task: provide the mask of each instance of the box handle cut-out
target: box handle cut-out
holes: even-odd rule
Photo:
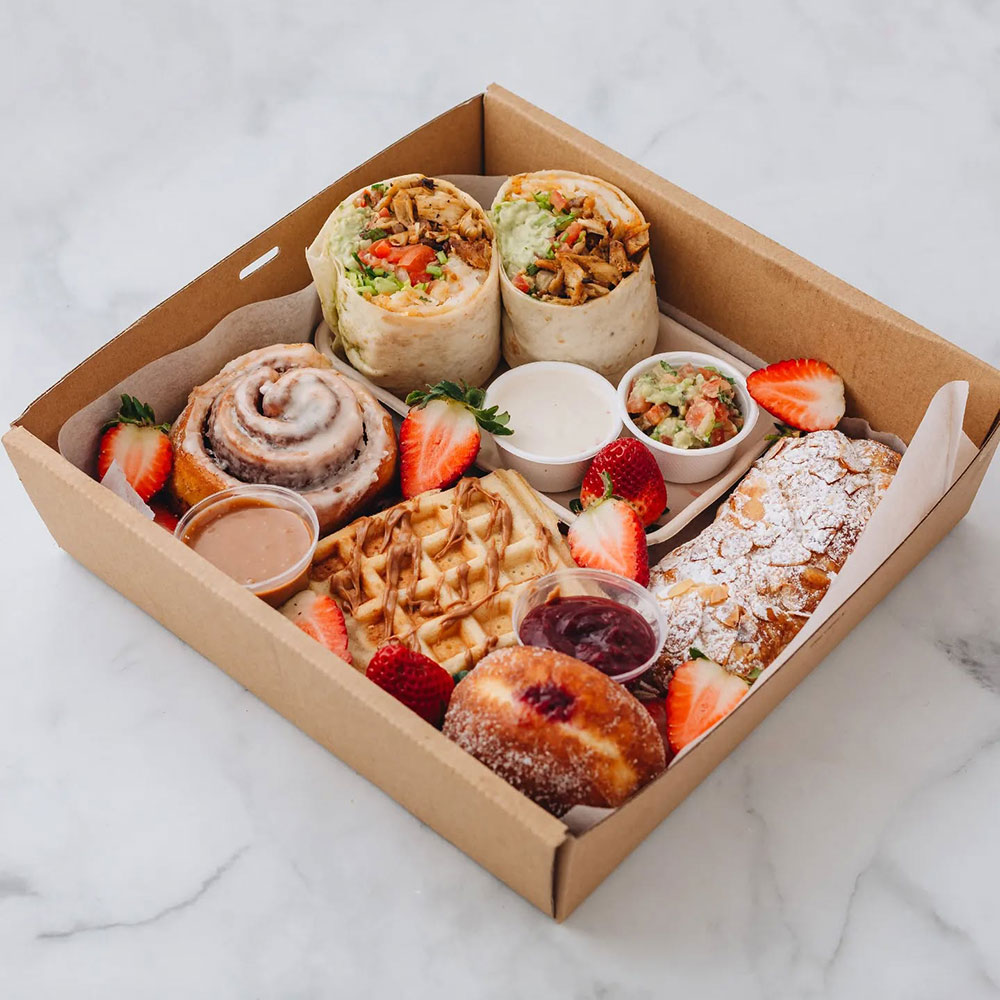
[[[243,280],[276,258],[280,252],[280,246],[274,246],[268,251],[244,267],[239,273],[239,279]]]

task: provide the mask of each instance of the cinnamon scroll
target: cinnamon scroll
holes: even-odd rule
[[[337,373],[309,343],[265,347],[232,360],[218,375],[193,390],[171,433],[175,459],[169,489],[183,509],[220,490],[243,483],[285,486],[302,494],[315,510],[323,533],[345,524],[389,484],[395,470],[397,447],[391,419],[366,389]]]

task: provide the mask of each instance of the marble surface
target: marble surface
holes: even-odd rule
[[[0,461],[5,571],[0,578],[0,997],[573,997],[991,997],[1000,995],[1000,587],[1000,469],[992,469],[969,516],[563,926],[554,925],[56,548],[4,460]],[[0,181],[0,335],[7,360],[3,411],[7,418],[138,315],[371,152],[495,79],[999,366],[996,284],[1000,256],[1000,7],[992,3],[622,4],[610,30],[606,4],[532,8],[527,30],[516,30],[501,4],[422,10],[395,4],[56,4],[8,3],[0,36]]]

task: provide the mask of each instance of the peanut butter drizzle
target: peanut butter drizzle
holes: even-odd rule
[[[536,524],[536,557],[543,563],[545,574],[552,571],[554,563],[550,553],[551,545],[551,538],[549,530],[540,520]]]
[[[486,533],[489,537],[485,552],[485,564],[486,576],[484,596],[474,601],[469,601],[469,564],[464,562],[457,569],[457,580],[460,600],[445,611],[438,624],[442,630],[462,618],[466,617],[495,597],[499,590],[500,565],[503,554],[509,544],[512,532],[512,517],[510,509],[502,498],[482,488],[477,478],[465,478],[457,485],[453,505],[452,522],[446,542],[439,555],[445,552],[454,542],[454,537],[464,538],[468,528],[461,511],[472,494],[477,493],[489,503],[491,508]]]
[[[499,591],[498,587],[500,568],[500,556],[498,551],[496,538],[492,537],[487,547],[485,560],[486,576],[486,592],[483,597],[471,602],[466,599],[450,607],[439,620],[440,626],[442,630],[455,621],[467,616],[492,599]],[[466,594],[468,592],[466,572]]]
[[[467,601],[469,596],[469,574],[470,568],[468,563],[462,563],[457,568],[457,574],[458,588],[460,597],[463,601]]]
[[[410,570],[410,580],[403,600],[411,606],[415,603],[415,593],[419,579],[420,563],[422,556],[422,546],[420,538],[412,533],[410,518],[410,511],[406,510],[397,520],[399,528],[399,538],[393,538],[387,549],[383,539],[383,551],[387,551],[385,571],[386,577],[382,606],[383,626],[384,639],[388,639],[392,635],[394,614],[399,601],[399,583],[403,572],[408,566]]]
[[[465,650],[464,654],[464,669],[471,669],[476,662],[492,650],[497,647],[499,640],[498,636],[493,635],[488,637],[481,647],[472,647]]]
[[[441,573],[435,582],[431,598],[427,600],[416,602],[415,609],[418,613],[426,618],[434,617],[442,613],[442,609],[440,604],[441,592],[446,581],[445,575]]]
[[[376,528],[382,530],[379,552],[386,554],[384,591],[382,597],[382,640],[396,639],[408,644],[415,644],[415,628],[400,636],[394,633],[394,613],[401,604],[427,618],[439,616],[442,629],[469,615],[499,593],[500,564],[512,535],[512,513],[503,498],[484,489],[477,478],[469,477],[458,481],[451,505],[451,518],[445,542],[434,558],[440,558],[468,537],[468,523],[464,512],[477,493],[491,506],[485,534],[489,539],[485,547],[486,594],[475,601],[469,601],[469,562],[457,564],[455,585],[460,598],[446,610],[441,607],[441,593],[447,579],[444,574],[439,575],[429,600],[418,600],[416,594],[423,551],[421,538],[412,531],[413,504],[400,504],[378,515],[362,518],[357,523],[351,560],[347,566],[329,576],[330,592],[342,600],[353,614],[363,602],[361,570],[365,546]],[[405,593],[400,593],[400,582],[407,567],[411,574]],[[545,534],[545,564],[552,566],[548,553],[548,536],[542,524],[537,528]],[[492,636],[486,645],[487,651],[496,645],[497,638]],[[323,579],[314,572],[313,579]]]
[[[329,575],[329,584],[331,594],[346,604],[351,614],[355,614],[358,608],[363,602],[361,575],[361,566],[368,535],[373,523],[372,518],[364,517],[356,522],[351,559],[347,566]]]
[[[468,533],[467,521],[464,515],[464,510],[473,494],[478,494],[490,504],[491,508],[486,534],[492,536],[498,517],[501,521],[501,529],[505,534],[503,545],[504,549],[509,542],[511,530],[509,509],[503,499],[482,488],[478,479],[472,476],[459,481],[455,488],[455,495],[451,507],[452,517],[445,543],[435,557],[440,558],[465,539]]]

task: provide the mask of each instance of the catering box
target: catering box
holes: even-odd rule
[[[561,921],[597,886],[945,534],[967,512],[1000,439],[1000,372],[659,177],[495,85],[370,158],[180,290],[87,359],[31,404],[2,439],[24,487],[60,546],[543,911]],[[605,819],[580,833],[539,807],[393,698],[61,456],[56,441],[65,420],[142,366],[199,339],[237,307],[303,289],[310,281],[304,250],[342,198],[375,179],[419,170],[429,175],[503,175],[552,166],[598,175],[626,189],[652,224],[651,248],[659,297],[674,313],[767,361],[803,356],[823,357],[842,374],[848,387],[848,413],[910,441],[936,389],[955,379],[970,383],[963,428],[975,449],[970,462],[919,523],[796,652],[690,752]]]

